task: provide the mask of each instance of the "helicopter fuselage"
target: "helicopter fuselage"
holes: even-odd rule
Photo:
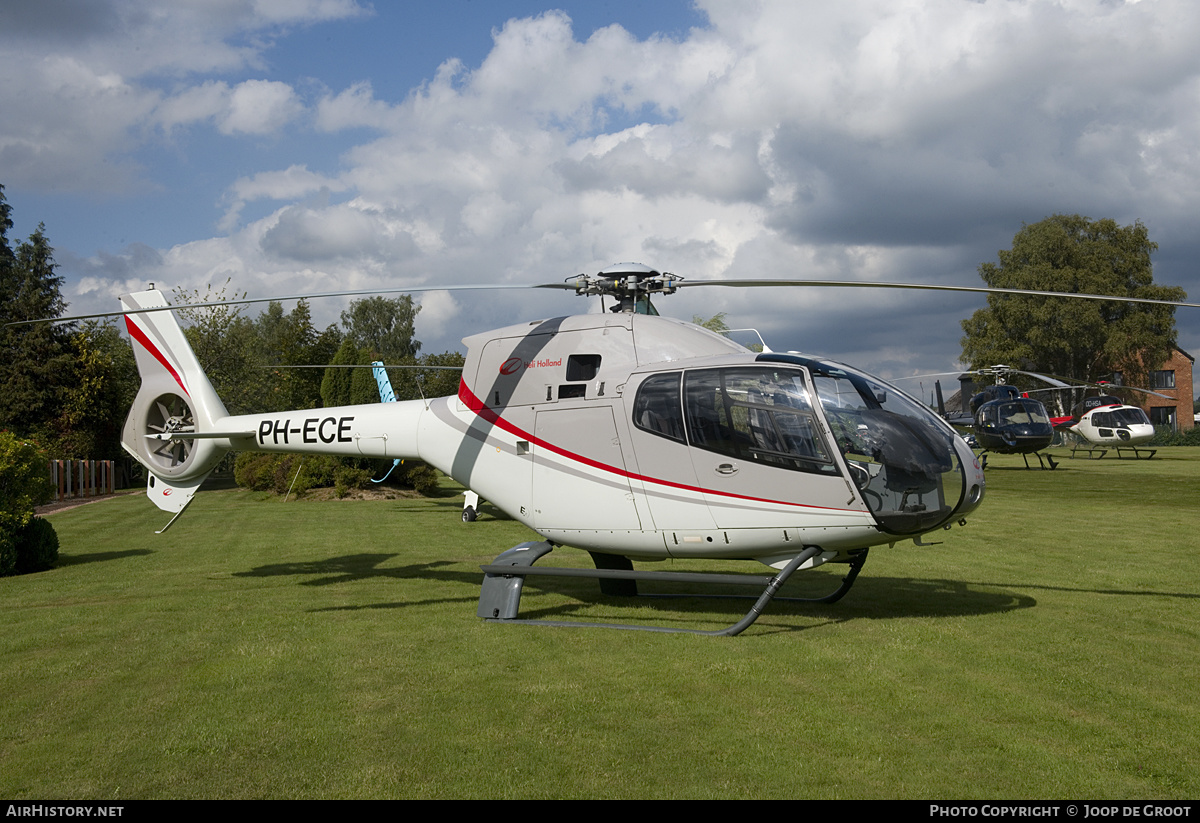
[[[885,382],[840,364],[795,354],[757,354],[699,326],[660,317],[625,312],[564,317],[511,326],[464,339],[468,352],[457,397],[235,416],[228,416],[173,323],[155,314],[129,316],[144,384],[127,423],[123,443],[156,477],[147,493],[162,508],[178,512],[226,449],[423,459],[552,542],[635,558],[752,558],[779,567],[808,546],[822,546],[822,561],[845,559],[846,553],[947,528],[981,503],[984,475],[968,446],[940,418]],[[133,305],[162,298],[143,293],[123,298]]]
[[[1030,454],[1046,448],[1052,444],[1054,432],[1044,408],[1038,401],[1022,399],[1010,401],[992,401],[977,409],[973,430],[980,447],[987,451],[1003,454]]]
[[[562,317],[467,337],[468,354],[457,397],[230,418],[216,426],[254,431],[253,441],[230,442],[234,448],[287,452],[299,450],[389,458],[414,457],[425,460],[553,542],[644,559],[698,557],[753,558],[773,564],[812,544],[837,553],[913,537],[959,519],[981,501],[984,481],[972,454],[953,431],[890,386],[833,363],[795,355],[757,355],[705,329],[665,318],[625,313]],[[884,407],[903,406],[911,418]]]
[[[1002,454],[1031,454],[1048,447],[1053,440],[1054,430],[1044,406],[1038,401],[1024,395],[1013,385],[1001,383],[989,386],[971,398],[970,404],[973,414],[972,430],[978,444],[984,451]]]
[[[1078,419],[1067,428],[1093,445],[1135,446],[1149,442],[1155,435],[1154,427],[1142,408],[1118,402],[1077,409]]]

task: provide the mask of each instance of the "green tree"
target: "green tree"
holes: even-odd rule
[[[322,372],[316,369],[287,367],[316,365],[327,362],[334,356],[343,336],[334,325],[319,333],[312,322],[307,301],[301,300],[290,313],[285,314],[280,303],[272,302],[253,324],[257,342],[253,352],[254,360],[261,360],[263,391],[258,411],[269,411],[314,408],[322,404]]]
[[[13,227],[11,216],[11,208],[8,204],[4,195],[4,187],[0,183],[0,271],[4,270],[15,262],[15,256],[9,244],[7,234]]]
[[[446,352],[439,354],[426,354],[407,364],[396,364],[390,363],[386,365],[406,365],[406,368],[389,369],[389,375],[397,400],[424,399],[456,395],[461,377],[461,368],[465,361],[464,356],[456,352]]]
[[[424,396],[428,398],[457,395],[462,375],[462,368],[465,363],[465,357],[459,352],[445,352],[440,354],[428,354],[421,357],[420,364],[429,366],[450,367],[422,372]]]
[[[80,325],[70,338],[71,370],[60,413],[53,423],[57,439],[54,452],[61,457],[116,459],[123,455],[119,441],[125,413],[131,405],[139,387],[139,380],[133,351],[128,341],[113,322],[88,321]]]
[[[255,360],[257,336],[253,322],[244,316],[244,306],[225,304],[203,308],[184,308],[178,310],[185,337],[217,393],[231,414],[259,413],[264,377]],[[246,293],[230,292],[230,278],[216,291],[210,283],[203,292],[181,288],[173,290],[177,303],[223,302],[243,298]]]
[[[112,458],[120,456],[119,439],[121,417],[137,388],[136,369],[131,348],[112,323],[70,324],[38,323],[0,329],[0,424],[26,435],[36,435],[57,457]],[[43,225],[14,250],[8,246],[7,231],[12,227],[11,210],[0,187],[0,323],[60,316],[65,308],[52,251]]]
[[[692,323],[717,333],[724,333],[729,331],[729,327],[725,321],[726,312],[719,312],[707,320],[697,315],[693,316]]]
[[[73,328],[67,324],[41,323],[18,326],[4,326],[10,322],[60,317],[66,305],[61,295],[62,278],[56,274],[53,252],[42,225],[25,241],[12,249],[6,233],[12,227],[11,208],[5,200],[0,185],[0,387],[0,425],[27,434],[44,429],[48,421],[58,414],[71,365],[68,342]]]
[[[986,307],[963,321],[962,360],[975,369],[1001,363],[1092,382],[1119,371],[1129,384],[1145,381],[1147,373],[1168,357],[1176,341],[1173,308],[1131,303],[989,294]],[[1054,215],[1036,224],[1023,226],[1013,239],[1012,249],[999,251],[999,264],[983,263],[978,272],[989,287],[1099,294],[1180,301],[1187,296],[1182,288],[1154,285],[1150,256],[1157,248],[1141,221],[1124,227],[1109,219],[1094,221],[1078,215]]]
[[[390,363],[406,362],[417,356],[422,343],[414,339],[414,320],[421,307],[413,303],[411,296],[404,295],[396,298],[372,297],[352,302],[348,310],[341,314],[341,320],[348,340],[368,355],[370,359],[380,359]]]
[[[338,367],[357,365],[361,358],[359,350],[347,336],[337,350],[330,365],[335,367],[325,369],[321,387],[321,395],[324,407],[342,406],[351,404],[351,383],[355,369]]]
[[[358,368],[345,370],[350,373],[350,386],[348,400],[349,405],[362,405],[380,402],[378,384],[371,366],[373,359],[367,350],[359,348],[358,353]]]

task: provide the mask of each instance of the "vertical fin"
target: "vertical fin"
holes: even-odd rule
[[[141,309],[160,309],[169,305],[162,292],[151,290],[121,296],[121,304],[130,313],[125,316],[126,327],[131,338],[141,381],[141,386],[122,431],[121,445],[151,474],[146,495],[161,509],[178,515],[188,504],[204,480],[230,448],[229,442],[218,438],[188,437],[189,433],[203,434],[214,431],[217,421],[228,417],[228,413],[201,367],[171,311],[137,311]]]

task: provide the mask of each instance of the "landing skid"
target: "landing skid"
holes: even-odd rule
[[[1056,469],[1058,464],[1050,454],[1043,455],[1039,452],[1034,452],[1034,456],[1037,457],[1040,467],[1044,470],[1048,464],[1050,470]],[[1026,469],[1030,468],[1028,459],[1028,455],[1022,454],[1025,461]],[[1045,463],[1042,462],[1044,457]]]
[[[1043,455],[1039,452],[1032,453],[1038,460],[1040,468],[1044,470],[1048,466],[1050,470],[1057,469],[1058,463],[1050,454]],[[987,466],[987,457],[988,451],[980,452],[980,459],[982,468],[986,470]],[[1022,453],[1026,469],[1032,468],[1029,463],[1027,454]]]
[[[567,627],[611,628],[670,633],[687,633],[712,636],[736,636],[754,623],[790,576],[805,563],[821,554],[823,550],[819,546],[807,547],[776,576],[736,575],[696,573],[635,571],[628,558],[592,553],[597,569],[545,567],[534,569],[533,564],[554,549],[550,542],[526,542],[499,555],[493,564],[480,567],[485,573],[477,615],[490,622],[515,623]],[[765,588],[743,619],[724,629],[711,631],[619,624],[531,620],[517,618],[525,578],[532,575],[599,579],[602,593],[616,596],[643,597],[723,597],[718,595],[638,595],[636,580],[652,580],[706,584],[758,585]],[[864,549],[849,563],[850,569],[837,590],[821,598],[778,598],[787,602],[835,603],[849,591],[866,560],[868,551]]]
[[[1135,446],[1122,446],[1114,444],[1111,448],[1115,449],[1118,458],[1124,458],[1128,452],[1132,452],[1133,459],[1152,459],[1158,449],[1148,449]],[[1107,453],[1110,448],[1093,446],[1074,446],[1071,455],[1073,459],[1077,451],[1084,452],[1089,458],[1102,459]]]

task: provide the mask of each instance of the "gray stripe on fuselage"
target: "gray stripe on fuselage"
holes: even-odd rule
[[[469,479],[490,430],[495,426],[477,413],[470,425],[467,435],[460,444],[452,464],[452,476],[469,485]],[[519,357],[526,363],[532,362],[558,331],[567,317],[563,316],[544,321],[527,333],[508,356]],[[488,398],[492,397],[500,384],[500,373],[486,392],[481,393],[474,387],[469,387],[479,401],[487,408]],[[529,372],[523,368],[524,373],[518,380],[518,386]],[[500,409],[492,409],[495,413],[500,414]],[[483,362],[483,350],[479,362]]]

